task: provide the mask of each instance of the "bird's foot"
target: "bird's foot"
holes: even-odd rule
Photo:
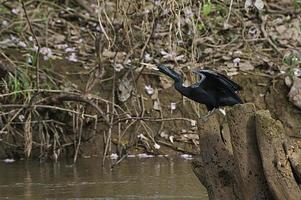
[[[200,119],[204,122],[206,122],[209,118],[210,116],[214,114],[215,110],[214,108],[213,110],[209,111],[208,114],[205,115],[200,117]]]
[[[207,116],[203,116],[199,118],[204,122],[205,122],[209,119],[208,118]]]
[[[204,122],[206,122],[212,114],[209,113],[204,116],[201,116],[200,119]]]

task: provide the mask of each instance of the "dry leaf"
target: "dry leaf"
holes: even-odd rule
[[[154,94],[154,90],[151,85],[145,85],[145,89],[147,94],[150,95]]]
[[[126,73],[123,77],[119,84],[118,89],[118,100],[122,102],[125,102],[131,95],[131,93],[134,87],[133,86],[132,80],[128,77],[129,75],[129,73]]]
[[[244,7],[246,11],[247,10],[252,6],[252,0],[246,0],[245,3]]]
[[[168,78],[165,76],[160,76],[160,80],[161,86],[165,89],[169,88],[173,85],[173,81],[169,78]]]
[[[158,89],[156,88],[155,87],[154,92],[151,96],[151,99],[154,100],[158,99]]]
[[[285,79],[285,84],[289,87],[291,87],[293,83],[293,82],[290,76],[286,76]]]
[[[155,150],[156,149],[160,149],[160,145],[156,143],[154,145]]]
[[[254,6],[260,11],[261,10],[264,8],[264,4],[262,0],[255,0]]]
[[[249,62],[241,62],[239,65],[239,69],[242,71],[247,71],[254,70],[255,67]]]
[[[155,100],[153,105],[153,109],[159,111],[161,110],[161,106],[159,101],[157,100]]]

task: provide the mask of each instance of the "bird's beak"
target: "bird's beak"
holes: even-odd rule
[[[155,65],[153,65],[152,68],[154,70],[159,71],[158,67]]]
[[[154,70],[159,71],[158,67],[157,66],[153,64],[145,63],[141,62],[143,63],[139,63],[145,66],[149,69],[153,69]]]

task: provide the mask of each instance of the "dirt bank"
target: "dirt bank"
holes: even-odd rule
[[[166,83],[162,79],[163,75],[152,71],[146,71],[137,85],[137,94],[122,102],[116,99],[116,104],[120,109],[121,114],[114,119],[114,125],[111,130],[111,143],[108,152],[124,154],[122,153],[134,154],[146,152],[153,154],[168,154],[183,153],[198,154],[198,134],[202,127],[203,121],[199,117],[206,114],[206,110],[204,106],[195,103],[186,98],[184,98],[171,87],[164,89]],[[266,109],[270,110],[274,118],[281,120],[285,127],[287,134],[294,137],[300,137],[301,123],[301,114],[299,110],[289,102],[287,95],[290,89],[285,85],[283,77],[272,78],[259,72],[246,73],[242,72],[232,78],[244,87],[239,94],[245,102],[253,102],[258,109]],[[81,136],[81,143],[78,150],[79,155],[84,156],[103,155],[105,147],[104,141],[108,138],[108,128],[101,122],[97,124],[96,133],[93,130],[94,123],[88,120],[84,124],[84,130]],[[77,149],[76,143],[74,143],[74,137],[79,139],[78,133],[72,129],[72,124],[70,122],[61,127],[65,130],[58,136],[57,150],[53,151],[53,147],[50,143],[49,149],[43,156],[48,157],[52,157],[53,152],[58,152],[68,157],[73,156]],[[24,157],[24,138],[22,134],[2,134],[1,139],[0,158],[12,157]],[[41,157],[41,147],[42,141],[36,129],[33,129],[33,140],[32,157]],[[111,97],[112,85],[110,82],[103,82],[97,89],[103,97]],[[68,81],[73,82],[77,82],[79,86],[83,86],[88,77],[82,76],[80,82],[77,75],[68,75]],[[148,94],[145,85],[149,85],[155,90],[153,94]],[[61,120],[65,121],[68,120],[69,116],[63,115]],[[175,109],[171,109],[171,103],[175,103]],[[223,121],[223,116],[220,114],[220,121]],[[86,108],[91,111],[91,105]],[[47,115],[52,115],[55,113],[51,112]],[[55,119],[61,118],[56,115]],[[223,123],[223,127],[228,127]],[[213,122],[210,120],[206,123]],[[106,76],[110,77],[110,73]],[[100,107],[104,108],[104,104]]]
[[[289,136],[300,137],[300,111],[289,102],[287,95],[290,89],[284,83],[285,77],[300,76],[300,58],[301,34],[299,30],[300,24],[300,3],[270,1],[259,7],[254,5],[245,6],[244,2],[220,1],[148,1],[134,2],[130,0],[112,2],[108,1],[92,1],[88,4],[85,0],[80,1],[21,1],[6,1],[0,5],[0,55],[0,92],[0,157],[29,157],[55,160],[66,155],[75,159],[79,156],[103,155],[110,156],[113,152],[122,155],[145,152],[153,154],[173,154],[178,152],[194,154],[198,152],[198,134],[202,129],[203,121],[198,118],[206,113],[204,106],[195,103],[179,95],[171,86],[172,82],[168,78],[151,69],[155,64],[162,63],[172,66],[183,75],[189,85],[197,80],[190,71],[194,68],[208,68],[220,71],[236,80],[243,88],[240,94],[245,102],[254,102],[258,109],[269,109],[274,117],[282,121]]]

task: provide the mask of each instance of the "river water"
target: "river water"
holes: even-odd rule
[[[0,162],[0,199],[76,199],[80,198],[117,200],[118,199],[194,199],[207,200],[208,198],[205,188],[201,185],[192,171],[190,160],[186,160],[182,158],[155,158],[128,158],[112,169],[108,161],[103,167],[99,158],[80,159],[74,166],[62,161],[57,163],[40,163],[37,161],[18,161],[11,163]]]

